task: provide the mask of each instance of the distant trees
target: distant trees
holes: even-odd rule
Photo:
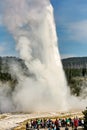
[[[4,83],[8,83],[9,84],[9,88],[10,86],[12,91],[18,83],[18,78],[17,80],[16,72],[14,72],[14,75],[12,72],[10,67],[15,67],[15,71],[18,66],[19,68],[17,69],[21,69],[18,71],[21,71],[22,74],[26,76],[29,76],[30,75],[28,71],[28,69],[25,64],[23,60],[19,58],[15,57],[10,57],[6,56],[8,57],[0,57],[0,82]]]
[[[10,72],[10,67],[13,67],[11,66],[15,64],[15,67],[17,65],[21,66],[19,67],[23,69],[21,69],[24,73],[26,70],[26,65],[25,65],[23,60],[15,57],[0,57],[0,82],[4,83],[8,82],[9,83],[9,87],[13,88],[11,89],[13,90],[18,82],[17,79],[16,75],[13,76],[12,72]]]
[[[18,82],[15,76],[15,78],[12,78],[11,74],[7,73],[4,73],[0,72],[0,82],[4,83],[9,82],[9,88],[10,86],[12,90],[13,90]]]
[[[82,70],[83,69],[70,68],[64,68],[64,69],[68,82],[70,82],[73,77],[82,76],[83,75]]]
[[[65,73],[68,83],[70,87],[71,93],[77,96],[80,96],[80,94],[82,90],[82,87],[81,89],[83,81],[87,74],[87,69],[85,68],[73,68],[69,67],[71,68],[67,67],[69,68],[64,68]],[[64,67],[64,66],[63,65],[63,67]]]
[[[7,81],[12,80],[11,76],[12,75],[8,73],[4,73],[0,72],[0,80],[3,81]]]
[[[63,59],[62,62],[63,66],[66,76],[68,83],[70,87],[71,93],[77,95],[75,96],[79,96],[82,90],[82,88],[80,88],[84,85],[82,85],[83,81],[87,76],[87,57],[74,57],[76,58],[71,58]]]
[[[62,61],[64,68],[74,68],[75,69],[76,68],[77,69],[81,68],[79,69],[83,68],[87,68],[87,57],[76,57],[72,58],[62,59]]]

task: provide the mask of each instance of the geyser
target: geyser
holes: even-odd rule
[[[3,21],[6,26],[12,35],[16,42],[16,48],[19,53],[20,57],[25,61],[25,63],[29,70],[29,73],[33,76],[26,77],[21,74],[17,68],[17,72],[19,83],[12,94],[12,100],[9,100],[9,98],[7,98],[8,100],[7,104],[7,108],[2,105],[2,109],[5,111],[11,110],[18,111],[56,111],[63,110],[67,109],[67,86],[66,81],[62,67],[59,51],[57,46],[58,44],[54,20],[53,13],[53,9],[51,4],[49,0],[13,0],[15,1],[9,0],[3,0],[2,2],[4,10],[5,11],[2,10],[4,17],[3,16]],[[14,109],[9,106],[14,106]],[[9,104],[10,101],[10,105]]]
[[[29,69],[29,72],[34,75],[34,77],[25,79],[25,83],[23,80],[22,86],[23,86],[21,90],[17,91],[17,102],[19,101],[24,109],[25,111],[25,107],[33,109],[42,111],[53,110],[63,109],[67,106],[66,103],[66,97],[67,87],[60,59],[60,57],[57,45],[57,39],[55,25],[53,15],[53,10],[51,5],[49,1],[45,0],[44,2],[39,0],[33,0],[32,2],[29,0],[24,2],[26,7],[28,1],[28,9],[25,14],[26,18],[23,19],[27,22],[25,24],[24,21],[21,21],[21,27],[17,26],[17,29],[16,34],[14,33],[15,38],[16,36],[17,45],[17,49],[19,52],[21,58],[25,60],[25,63]],[[20,17],[22,16],[18,15],[19,19]],[[22,101],[26,103],[27,104],[22,103]],[[19,11],[19,7],[18,5],[18,9]],[[29,13],[28,17],[27,13]],[[12,30],[15,28],[11,28]],[[23,97],[23,99],[20,98]],[[62,99],[62,104],[61,102]]]
[[[54,111],[62,110],[66,109],[66,100],[67,88],[66,81],[64,75],[60,58],[59,51],[57,45],[58,42],[56,32],[53,14],[53,9],[49,0],[43,0],[45,1],[37,0],[14,0],[16,1],[8,0],[3,0],[3,4],[4,10],[3,15],[5,16],[3,20],[5,25],[13,36],[16,42],[16,47],[18,51],[20,56],[25,62],[29,70],[29,73],[33,75],[32,77],[26,77],[16,70],[17,72],[19,83],[16,87],[16,88],[12,94],[12,100],[8,97],[6,102],[6,106],[1,103],[0,101],[1,107],[4,111],[13,110],[24,111],[49,111],[47,110]],[[7,96],[7,92],[6,90],[6,94]],[[2,97],[4,96],[5,94]]]

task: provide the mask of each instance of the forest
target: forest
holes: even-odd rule
[[[85,92],[85,90],[87,87],[87,57],[74,57],[72,58],[62,59],[62,62],[65,73],[67,80],[69,86],[72,94],[77,96],[81,96],[80,95],[84,90]],[[86,96],[86,94],[84,91],[84,96]]]

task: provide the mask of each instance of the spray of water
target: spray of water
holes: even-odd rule
[[[20,57],[25,61],[25,63],[29,70],[29,73],[33,75],[32,77],[26,77],[16,70],[18,75],[19,83],[16,87],[15,91],[12,94],[12,100],[10,104],[16,108],[15,110],[24,111],[54,111],[63,110],[67,109],[67,97],[68,89],[61,62],[59,52],[57,45],[58,42],[56,32],[53,14],[53,9],[49,0],[19,0],[3,0],[2,2],[4,10],[3,12],[4,18],[3,16],[3,21],[6,26],[10,32],[13,36],[16,42],[16,48],[19,53]],[[8,110],[12,110],[12,107],[9,108],[9,103],[7,103],[8,109]],[[6,112],[6,109],[3,105],[2,107]]]

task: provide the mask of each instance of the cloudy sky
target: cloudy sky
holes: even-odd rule
[[[56,28],[59,41],[58,45],[59,47],[60,53],[62,58],[74,56],[87,56],[87,22],[87,0],[51,0],[51,2],[54,8],[54,13],[56,25]],[[2,15],[1,8],[0,11],[0,56],[4,56],[8,55],[17,56],[17,53],[15,49],[15,41],[14,41],[12,36],[8,31],[4,25],[3,27],[3,24],[1,20]],[[3,0],[0,0],[1,1]]]

